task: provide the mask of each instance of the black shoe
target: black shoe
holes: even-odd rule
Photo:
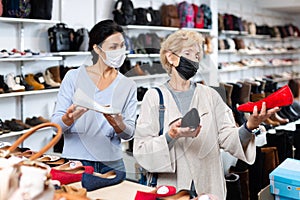
[[[23,75],[18,75],[14,77],[16,78],[15,79],[16,83],[24,86],[26,91],[30,91],[34,90],[34,87],[33,86],[28,84],[25,80]]]
[[[24,127],[17,123],[15,122],[17,121],[5,120],[4,124],[5,124],[9,127],[11,131],[20,131],[24,130]]]
[[[33,118],[26,118],[25,123],[31,126],[35,126],[43,123],[43,121],[42,121],[36,117],[31,117]]]

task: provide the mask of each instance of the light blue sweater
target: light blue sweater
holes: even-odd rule
[[[62,82],[57,98],[55,111],[52,116],[51,121],[58,124],[62,127],[64,134],[64,146],[62,156],[71,159],[79,159],[93,161],[114,161],[122,158],[121,139],[129,139],[133,136],[135,128],[137,97],[137,88],[135,82],[129,79],[120,73],[118,75],[114,81],[105,89],[100,91],[88,75],[85,66],[82,66],[77,69],[70,70],[65,76]],[[121,110],[121,112],[126,128],[122,133],[116,134],[114,130],[104,117],[103,114],[90,110],[85,113],[70,126],[63,123],[62,118],[66,111],[72,104],[72,99],[75,92],[79,88],[85,92],[89,97],[101,105],[110,105],[115,108]]]

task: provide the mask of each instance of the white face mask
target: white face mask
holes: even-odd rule
[[[100,46],[99,48],[104,52],[105,52],[106,57],[106,61],[101,55],[99,55],[105,64],[113,68],[120,68],[124,62],[124,61],[126,57],[125,52],[126,54],[126,47],[124,47],[120,49],[108,51],[104,51]]]

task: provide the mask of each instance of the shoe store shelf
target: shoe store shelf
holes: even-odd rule
[[[83,51],[80,51],[76,52],[52,52],[52,55],[55,56],[87,56],[92,54],[88,51],[87,52]]]
[[[45,57],[28,57],[22,58],[24,57],[8,58],[0,58],[0,62],[7,62],[24,61],[59,61],[63,59],[62,57],[56,56],[47,56]]]
[[[128,77],[131,79],[135,81],[149,79],[149,80],[151,79],[162,78],[166,78],[168,77],[167,73],[163,73],[165,74],[161,74],[145,75],[138,76]]]
[[[35,19],[19,18],[14,18],[4,17],[0,17],[0,22],[15,23],[30,23],[47,24],[54,24],[59,23],[59,21],[53,20],[47,20]]]
[[[219,50],[218,53],[221,54],[236,54],[246,56],[264,55],[284,55],[282,54],[288,55],[300,53],[300,51],[298,50],[279,51],[262,51],[258,52],[257,50],[257,52],[253,51],[254,52],[248,51],[246,51],[242,52],[244,51],[230,50]]]
[[[41,90],[27,91],[19,92],[15,92],[0,94],[0,98],[4,98],[11,97],[21,96],[32,95],[39,94],[54,93],[59,91],[59,89],[57,88],[53,89],[47,89]]]
[[[131,30],[147,30],[152,31],[150,30],[159,31],[175,31],[179,30],[181,28],[174,27],[157,26],[153,26],[139,25],[126,25],[128,26],[123,26],[124,29]],[[210,29],[206,29],[190,28],[182,28],[181,29],[190,30],[191,30],[203,33],[210,33],[211,31]]]
[[[10,137],[22,135],[29,131],[31,129],[25,129],[27,130],[19,131],[12,131],[8,133],[1,134],[0,137],[1,138],[8,138]],[[51,127],[44,127],[46,128],[42,128],[37,131],[45,130],[49,129],[49,130],[53,128]]]
[[[130,58],[159,58],[160,56],[160,54],[128,54],[127,57]]]

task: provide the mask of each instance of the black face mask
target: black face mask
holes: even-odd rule
[[[180,59],[179,64],[176,68],[176,69],[180,76],[186,80],[188,80],[195,75],[199,67],[199,62],[196,62],[182,56],[180,56]]]

